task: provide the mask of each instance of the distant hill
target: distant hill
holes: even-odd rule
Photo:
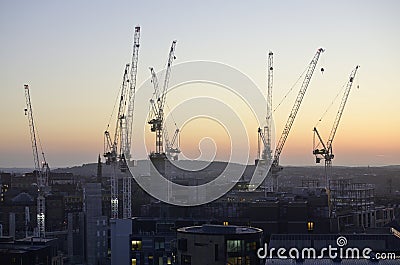
[[[374,184],[377,197],[378,196],[400,192],[400,165],[388,165],[390,166],[370,167],[359,167],[333,166],[333,179],[351,179],[355,182]],[[296,186],[301,185],[303,180],[318,179],[321,186],[324,182],[324,165],[318,166],[284,166],[284,168],[279,174],[279,183],[283,186]],[[88,177],[97,176],[97,163],[90,163],[77,166],[62,168],[52,169],[53,172],[69,172],[75,175]],[[213,162],[206,168],[202,177],[205,182],[209,181],[219,175],[225,168],[227,162]],[[183,168],[201,168],[205,166],[207,162],[189,161],[178,161]],[[19,174],[28,172],[32,172],[32,168],[0,168],[0,172],[6,172]],[[249,180],[254,172],[254,165],[250,165],[246,167],[244,174],[244,179]],[[112,167],[103,163],[102,168],[103,176],[111,175],[113,171]],[[191,172],[179,170],[176,172],[185,178],[190,178],[195,177],[196,172]],[[120,174],[118,168],[116,173]]]
[[[0,168],[0,172],[10,173],[21,174],[29,172],[32,172],[33,170],[33,168]]]

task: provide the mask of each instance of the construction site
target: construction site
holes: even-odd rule
[[[290,168],[286,169],[280,164],[280,158],[307,91],[316,72],[325,72],[324,67],[318,67],[318,62],[325,50],[318,47],[300,78],[300,88],[287,120],[277,137],[277,143],[273,141],[273,116],[274,52],[268,51],[266,59],[266,88],[264,94],[267,104],[265,121],[253,130],[257,141],[257,157],[254,164],[245,165],[244,173],[229,192],[208,204],[185,207],[169,204],[151,195],[138,184],[130,169],[144,162],[133,160],[134,149],[132,143],[137,132],[133,131],[135,120],[135,106],[139,58],[141,46],[141,27],[135,26],[133,33],[131,60],[124,67],[120,89],[113,112],[104,132],[104,154],[93,154],[99,161],[74,169],[50,169],[36,127],[37,117],[40,122],[40,113],[33,113],[34,101],[30,99],[36,88],[25,84],[25,114],[27,118],[33,158],[34,171],[23,174],[1,172],[0,231],[0,264],[80,264],[95,265],[102,264],[159,265],[174,264],[178,265],[203,264],[195,258],[211,255],[207,264],[267,264],[256,256],[256,250],[266,242],[272,246],[280,246],[291,242],[289,235],[297,236],[299,241],[308,242],[307,236],[320,236],[330,240],[333,235],[363,234],[368,241],[369,235],[380,236],[382,244],[378,250],[390,250],[400,255],[400,205],[395,192],[387,195],[385,203],[376,202],[375,185],[339,175],[333,164],[335,156],[333,145],[352,88],[355,82],[360,66],[355,65],[346,80],[339,107],[328,138],[324,138],[316,127],[310,129],[310,140],[313,139],[313,149],[310,155],[315,157],[316,164],[324,164],[297,178],[292,178]],[[147,161],[153,165],[157,172],[170,181],[183,186],[195,186],[212,181],[224,171],[228,162],[214,161],[202,170],[194,172],[177,167],[174,163],[181,160],[180,140],[182,129],[175,122],[172,137],[168,134],[166,119],[169,84],[170,79],[173,74],[177,41],[173,40],[169,47],[164,71],[158,72],[149,65],[150,79],[154,89],[153,97],[149,99],[149,109],[146,130],[154,136],[153,149],[148,155]],[[258,187],[252,187],[251,182],[254,172],[262,172],[264,181]],[[204,196],[198,193],[175,198],[183,203],[196,196]],[[200,161],[184,161],[182,163],[195,163]],[[160,189],[170,189],[162,185]],[[146,178],[153,178],[151,173]]]

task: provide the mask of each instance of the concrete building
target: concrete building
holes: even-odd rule
[[[136,265],[136,259],[131,258],[131,250],[130,246],[132,230],[132,219],[110,219],[111,241],[111,265],[127,264],[125,265],[131,264]]]
[[[387,227],[372,230],[362,234],[288,234],[272,235],[268,245],[265,259],[263,264],[359,264],[398,264],[398,257],[400,253],[400,238],[395,235],[392,228]],[[376,253],[385,253],[388,259],[377,259]],[[363,257],[363,251],[367,248],[372,250],[369,252],[364,252],[368,257]],[[278,253],[278,249],[284,249],[285,251]],[[286,259],[281,257],[286,255]],[[327,249],[333,249],[329,252]]]
[[[4,237],[0,239],[0,264],[9,265],[15,264],[22,265],[37,265],[41,264],[48,265],[63,265],[63,258],[59,250],[58,246],[57,239],[50,239],[34,238],[32,237],[21,240],[14,240],[10,237]]]
[[[223,265],[227,264],[234,265],[241,265],[247,264],[251,265],[260,264],[260,260],[256,255],[257,249],[260,247],[262,238],[262,230],[257,228],[250,227],[226,225],[204,225],[181,228],[177,230],[177,247],[176,264],[181,265]]]
[[[85,256],[87,265],[98,265],[107,264],[108,248],[108,220],[107,216],[102,216],[102,206],[101,183],[86,183],[84,187],[84,202],[85,224]]]
[[[356,183],[349,179],[330,180],[330,195],[332,214],[331,225],[331,232],[358,232],[370,228],[375,228],[382,227],[392,221],[395,216],[395,211],[394,207],[388,206],[380,206],[375,204],[374,199],[374,192],[375,190],[373,185],[364,183]]]

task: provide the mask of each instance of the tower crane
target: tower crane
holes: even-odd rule
[[[45,197],[49,191],[48,184],[48,180],[50,169],[45,157],[43,150],[42,151],[42,155],[43,159],[42,166],[40,166],[39,159],[38,149],[37,144],[37,132],[35,128],[35,124],[31,102],[29,86],[24,84],[26,102],[25,115],[27,115],[29,123],[31,140],[34,162],[34,171],[37,175],[37,186],[38,190],[37,205],[37,230],[38,236],[42,238],[45,237],[45,216],[46,212],[45,207]]]
[[[181,152],[179,146],[179,132],[180,132],[179,128],[176,128],[173,137],[171,141],[169,139],[168,130],[167,130],[164,125],[163,130],[163,134],[165,142],[165,151],[166,155],[168,158],[172,158],[173,160],[177,160],[178,158],[179,153]],[[156,73],[153,67],[149,67],[149,69],[151,73],[151,82],[153,83],[154,89],[154,96],[157,100],[160,96],[160,92],[158,80]],[[152,115],[159,112],[158,107],[158,105],[154,104],[154,99],[150,100],[152,108],[153,113],[150,115]],[[176,122],[175,125],[176,127]]]
[[[272,189],[273,191],[277,191],[278,187],[277,178],[278,174],[283,168],[279,164],[279,158],[291,129],[307,89],[310,82],[315,69],[319,58],[324,49],[319,48],[315,54],[313,58],[309,64],[308,68],[300,90],[298,94],[289,116],[282,133],[278,142],[276,146],[270,170],[268,174],[272,175],[273,186]]]
[[[121,88],[120,101],[118,110],[117,119],[114,135],[113,141],[108,130],[106,130],[104,134],[105,138],[105,149],[104,156],[106,159],[106,164],[113,166],[113,171],[111,174],[110,182],[111,196],[111,218],[118,218],[118,181],[117,174],[116,170],[118,161],[121,162],[120,158],[121,158],[118,154],[118,147],[122,147],[120,146],[120,139],[124,138],[122,137],[125,115],[124,117],[126,102],[126,93],[127,87],[129,82],[128,77],[129,64],[126,64],[123,76]]]
[[[174,40],[171,45],[169,53],[165,75],[164,83],[162,89],[156,89],[158,86],[158,82],[153,68],[149,68],[152,73],[152,81],[155,88],[155,96],[155,100],[151,99],[150,101],[152,110],[151,118],[148,122],[151,126],[151,132],[156,132],[156,151],[150,154],[150,158],[161,158],[165,157],[163,146],[163,134],[165,133],[164,128],[164,108],[166,101],[166,94],[168,87],[169,80],[171,72],[171,67],[174,59],[176,59],[174,54],[175,52],[176,40]]]
[[[111,175],[111,218],[118,218],[118,182],[116,168],[118,163],[120,171],[124,173],[123,180],[123,218],[131,218],[131,176],[127,173],[128,166],[131,156],[130,152],[132,135],[133,116],[136,84],[137,69],[140,33],[140,27],[136,26],[134,34],[134,40],[131,65],[126,64],[122,80],[117,120],[114,133],[114,137],[112,140],[108,129],[109,125],[104,133],[104,156],[106,159],[106,164],[112,165],[114,169]]]
[[[352,71],[347,82],[344,94],[332,128],[328,140],[325,144],[320,135],[316,127],[313,128],[314,134],[313,153],[316,159],[316,163],[320,163],[321,159],[325,159],[325,183],[328,194],[329,194],[329,182],[331,175],[332,160],[334,157],[332,146],[333,141],[341,118],[352,86],[355,77],[359,66],[357,65]],[[317,148],[320,143],[323,148],[319,149]],[[318,139],[318,142],[316,142],[316,135]]]
[[[264,163],[272,160],[272,141],[271,137],[272,115],[272,97],[273,75],[273,53],[270,51],[268,55],[268,76],[267,99],[267,113],[266,124],[263,128],[258,128],[258,158],[255,163]],[[267,186],[272,191],[272,183],[267,184],[267,181],[271,179],[266,177],[265,181],[264,186],[265,191],[267,191]],[[261,141],[263,145],[263,149],[261,152],[260,143]]]
[[[130,161],[131,157],[131,147],[132,135],[133,121],[134,107],[136,91],[136,87],[137,69],[139,50],[140,45],[139,41],[140,37],[140,27],[135,27],[134,40],[130,73],[128,100],[128,107],[126,115],[125,124],[125,130],[122,131],[122,143],[120,155],[121,165],[121,171],[125,172],[123,179],[123,217],[128,219],[132,217],[131,198],[131,186],[132,176],[126,171],[128,167],[127,165]]]

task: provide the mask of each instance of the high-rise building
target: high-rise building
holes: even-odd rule
[[[102,206],[101,183],[86,183],[84,187],[84,202],[85,224],[85,257],[87,265],[98,265],[107,264],[108,248],[108,229],[107,216],[102,216]]]

